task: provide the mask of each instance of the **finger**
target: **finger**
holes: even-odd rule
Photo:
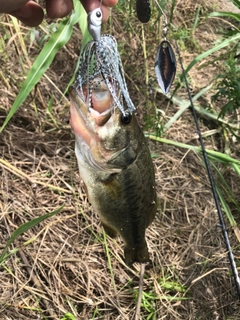
[[[25,24],[31,27],[34,27],[39,25],[42,21],[44,17],[44,13],[42,9],[38,4],[33,1],[29,1],[29,2],[19,9],[9,12],[9,13],[17,18]]]
[[[0,13],[8,13],[10,12],[18,9],[25,5],[28,1],[29,0],[20,0],[18,1],[14,0],[2,1],[0,0],[1,3],[0,8]]]
[[[102,4],[106,6],[111,7],[115,6],[118,2],[118,0],[103,0],[102,3]]]
[[[48,17],[52,19],[59,18],[63,17],[67,15],[72,11],[73,7],[73,5],[72,0],[46,0],[46,8]]]
[[[111,7],[117,4],[118,0],[103,0],[102,3],[101,8],[103,16],[103,22],[107,21],[109,14],[109,7]],[[81,0],[82,4],[86,11],[88,13],[96,8],[98,8],[100,5],[100,1],[92,0]]]

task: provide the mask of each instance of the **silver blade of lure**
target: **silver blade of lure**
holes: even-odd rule
[[[82,100],[86,102],[90,108],[92,104],[92,98],[93,80],[97,77],[101,76],[104,80],[113,98],[114,102],[124,115],[127,109],[132,114],[135,109],[127,88],[123,67],[115,38],[110,35],[101,35],[102,13],[100,7],[91,11],[88,15],[88,29],[93,38],[93,40],[87,43],[80,55],[80,66],[78,76],[75,83]],[[87,95],[82,91],[83,85],[87,88]],[[120,90],[120,96],[118,95]]]
[[[157,1],[156,2],[162,14],[163,24],[163,34],[164,38],[160,44],[157,53],[154,66],[157,79],[158,83],[164,94],[168,93],[174,80],[176,72],[176,60],[174,51],[171,45],[167,39],[166,38],[168,29],[167,28],[168,25],[167,18],[161,7]]]
[[[170,44],[167,40],[163,40],[160,45],[158,49],[155,61],[155,71],[156,75],[159,85],[165,95],[168,93],[174,80],[176,72],[176,61],[174,52]]]

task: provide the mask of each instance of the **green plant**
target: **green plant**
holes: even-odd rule
[[[237,25],[235,25],[231,24],[231,31],[227,32],[223,35],[223,39],[212,48],[208,51],[204,52],[193,59],[186,69],[186,73],[188,73],[194,65],[207,57],[217,51],[219,51],[224,48],[232,46],[230,51],[232,51],[239,54],[240,30],[239,25],[237,28],[237,26],[240,22],[240,14],[236,13],[228,12],[213,12],[207,17],[212,18],[218,18],[222,19],[222,18],[235,20],[236,24]],[[232,0],[232,1],[240,10],[240,1],[238,0]]]
[[[48,218],[49,218],[58,213],[62,210],[63,206],[60,207],[60,208],[52,212],[46,214],[42,216],[36,218],[28,222],[23,224],[15,230],[12,234],[10,238],[7,242],[0,256],[0,267],[8,257],[16,253],[19,249],[17,248],[12,249],[7,255],[7,251],[9,247],[14,241],[16,239],[25,232],[29,229],[33,227]],[[31,240],[23,244],[25,245],[29,244],[29,243]]]
[[[4,128],[12,117],[28,96],[33,88],[34,88],[50,65],[59,49],[66,44],[71,37],[74,25],[78,22],[84,10],[81,5],[79,1],[74,0],[74,4],[75,10],[70,17],[65,19],[60,22],[58,28],[52,35],[45,45],[41,52],[36,59],[25,80],[22,87],[7,116],[0,130],[0,134]],[[72,80],[73,82],[74,76]]]
[[[148,315],[146,319],[148,320],[153,319],[151,320],[155,320],[157,314],[155,305],[159,298],[155,292],[147,292],[143,291],[142,294],[141,306],[142,310],[146,310],[145,311]],[[138,290],[134,290],[135,299],[137,302],[138,296]]]
[[[219,117],[225,118],[226,113],[231,113],[239,108],[240,108],[240,67],[236,59],[233,54],[230,54],[230,57],[226,60],[225,65],[225,71],[223,74],[219,74],[216,79],[217,80],[217,84],[216,88],[217,92],[212,97],[212,101],[215,102],[222,98],[228,102],[222,107],[220,114],[219,112]]]
[[[195,49],[199,51],[200,49],[199,45],[198,44],[194,35],[194,33],[199,23],[199,18],[201,7],[200,5],[199,5],[196,11],[196,12],[193,24],[190,28],[186,28],[186,26],[185,26],[182,28],[178,28],[174,26],[173,25],[174,36],[179,42],[179,44],[181,48],[181,50],[185,50],[188,47]]]
[[[225,67],[223,72],[216,77],[216,88],[217,92],[212,97],[212,101],[215,102],[221,98],[225,101],[227,101],[222,108],[221,112],[219,113],[219,117],[225,118],[226,113],[231,113],[236,110],[240,107],[240,68],[239,61],[240,48],[239,41],[235,41],[232,45],[230,56],[226,60],[226,55],[222,55],[219,61],[223,62]],[[209,15],[209,17],[222,18],[227,19],[235,22],[235,25],[231,24],[231,30],[225,33],[223,36],[226,40],[228,40],[235,36],[240,37],[240,14],[231,12],[214,12]],[[232,0],[233,3],[240,9],[240,0]]]
[[[218,168],[219,164],[232,169],[239,178],[240,176],[240,161],[226,154],[207,149],[206,150],[207,155],[212,167],[215,171],[218,179],[216,185],[217,192],[223,209],[226,216],[238,240],[240,241],[240,232],[236,222],[234,218],[230,208],[227,202],[234,204],[234,207],[240,211],[240,205],[239,201],[235,199],[232,191],[230,187],[227,183],[221,172]],[[186,149],[191,150],[198,154],[202,155],[202,151],[201,147],[189,145],[187,144],[181,143],[163,138],[160,138],[155,135],[148,135],[149,138],[156,141],[166,144],[173,145],[177,147]]]
[[[73,314],[72,314],[68,312],[66,313],[65,313],[63,318],[60,319],[62,320],[75,320],[76,319]]]

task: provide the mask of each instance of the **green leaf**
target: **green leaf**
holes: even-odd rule
[[[223,164],[233,167],[234,163],[235,165],[234,170],[237,172],[238,169],[240,173],[240,160],[233,158],[226,154],[216,151],[208,149],[206,149],[206,152],[209,158],[219,162]],[[156,135],[152,134],[145,134],[145,136],[152,140],[171,145],[181,148],[192,150],[197,153],[202,153],[202,148],[197,146],[190,145],[183,143],[171,140],[164,138],[157,137]]]
[[[185,72],[187,74],[195,64],[204,59],[215,52],[224,48],[228,46],[234,42],[240,41],[240,33],[237,34],[223,41],[219,44],[215,46],[209,50],[199,55],[191,61],[191,62],[186,69]]]
[[[23,224],[19,227],[13,232],[4,249],[0,257],[0,266],[5,259],[5,258],[8,247],[14,242],[14,240],[29,229],[33,227],[41,222],[46,219],[47,219],[60,212],[64,206],[63,204],[61,207],[54,211],[46,214],[42,216],[36,218],[30,221]]]
[[[232,227],[235,227],[236,225],[236,223],[229,207],[220,190],[217,185],[216,188],[220,202],[221,202],[223,209],[228,220]]]
[[[227,112],[231,113],[233,112],[235,108],[234,102],[235,101],[231,100],[223,106],[222,109],[219,114],[220,115],[218,116],[223,118],[226,114]],[[239,106],[236,106],[236,110],[238,107]]]
[[[180,106],[180,108],[170,119],[164,126],[163,130],[164,132],[169,129],[170,126],[177,121],[179,117],[183,114],[185,110],[189,108],[191,106],[191,102],[188,100],[184,100],[181,98],[176,96],[176,95],[172,95],[170,99],[176,104]],[[200,97],[211,89],[212,85],[211,83],[210,85],[204,88],[197,93],[192,99],[193,102],[197,101]],[[162,92],[157,87],[156,91]]]
[[[64,318],[61,318],[61,320],[75,320],[76,319],[73,314],[72,314],[68,312],[64,314]]]
[[[231,0],[234,5],[240,9],[240,1],[238,0]]]
[[[79,26],[81,31],[83,35],[83,37],[81,45],[81,49],[82,51],[86,44],[86,43],[93,39],[88,31],[87,13],[79,0],[74,0],[75,11],[79,18]],[[77,72],[79,68],[80,60],[78,59],[73,75],[66,89],[65,90],[64,94],[66,93],[73,82],[75,80]]]
[[[80,19],[79,20],[79,26],[83,35],[82,43],[81,46],[81,50],[83,50],[83,49],[88,42],[92,40],[92,36],[90,34],[88,30],[88,23],[87,14],[83,7],[81,3],[80,4],[80,10],[79,15]]]
[[[62,21],[59,25],[58,29],[51,37],[44,47],[41,52],[36,59],[24,82],[23,86],[15,100],[12,107],[9,112],[0,130],[0,134],[11,118],[25,100],[31,91],[38,82],[44,73],[48,68],[53,60],[58,50],[66,44],[70,38],[72,33],[73,27],[79,20],[78,12],[80,4],[80,1],[74,0],[75,6],[75,10],[70,17]]]
[[[211,17],[223,17],[232,18],[240,22],[240,14],[235,13],[231,12],[213,12],[208,16]]]

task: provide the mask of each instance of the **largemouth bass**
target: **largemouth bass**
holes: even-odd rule
[[[134,262],[149,262],[149,255],[145,235],[146,228],[150,225],[154,218],[157,206],[155,183],[155,175],[150,153],[143,133],[135,116],[127,112],[123,115],[115,103],[109,90],[102,78],[98,77],[93,80],[91,92],[91,106],[88,105],[86,96],[88,91],[85,86],[80,94],[79,88],[73,87],[70,90],[71,103],[70,110],[70,124],[76,138],[75,151],[78,163],[80,174],[85,186],[88,199],[99,216],[106,233],[112,237],[120,235],[124,242],[124,254],[126,264],[130,265]]]

